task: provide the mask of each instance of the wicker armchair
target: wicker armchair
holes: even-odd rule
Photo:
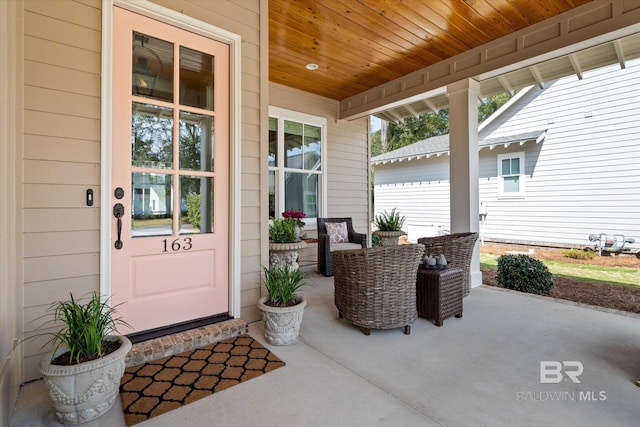
[[[425,245],[425,250],[424,255],[435,255],[444,254],[449,263],[463,270],[463,296],[467,296],[470,292],[470,265],[474,247],[478,237],[478,233],[458,233],[440,236],[419,238],[417,243]]]
[[[333,276],[333,252],[339,250],[345,250],[361,248],[366,248],[367,244],[367,238],[366,234],[358,233],[353,230],[352,218],[346,217],[344,218],[317,218],[317,231],[318,235],[317,256],[317,268],[319,272],[325,276]],[[329,222],[334,223],[346,222],[349,238],[349,243],[331,244],[329,236],[325,224]]]
[[[410,334],[411,325],[417,317],[416,298],[416,280],[418,268],[424,253],[424,246],[416,244],[369,248],[334,252],[334,273],[335,302],[340,318],[345,318],[363,329],[364,335],[370,335],[370,329],[387,329],[403,327],[406,335]]]

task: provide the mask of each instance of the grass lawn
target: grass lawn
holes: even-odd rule
[[[593,265],[554,261],[541,259],[552,274],[586,281],[608,283],[640,288],[640,269],[623,267],[606,267]],[[480,253],[480,267],[496,269],[498,255],[486,254]]]
[[[155,218],[153,219],[133,219],[133,227],[136,228],[152,227],[165,226],[172,226],[172,218]]]

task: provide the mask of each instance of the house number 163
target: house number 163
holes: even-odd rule
[[[189,237],[185,237],[187,238],[182,239],[182,243],[180,238],[176,239],[171,242],[168,241],[168,239],[164,239],[163,242],[164,248],[162,252],[174,251],[174,252],[182,250],[187,251],[192,248],[192,239]]]

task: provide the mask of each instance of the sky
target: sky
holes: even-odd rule
[[[374,116],[371,116],[371,131],[372,133],[378,130],[380,130],[381,126],[381,120],[378,118]]]

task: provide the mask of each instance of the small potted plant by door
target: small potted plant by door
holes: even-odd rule
[[[130,326],[117,315],[116,307],[110,307],[108,299],[104,300],[95,291],[84,305],[70,294],[70,300],[53,302],[49,310],[54,322],[62,322],[62,327],[46,344],[53,344],[55,350],[41,361],[40,368],[51,397],[58,421],[64,424],[78,424],[88,422],[106,413],[113,405],[118,395],[120,381],[125,369],[125,357],[131,348],[131,343],[125,336],[111,335],[119,325]]]
[[[385,211],[381,214],[376,216],[374,224],[378,229],[372,233],[379,238],[381,246],[389,246],[398,245],[398,238],[406,233],[401,229],[406,218],[405,216],[401,216],[394,208],[391,212]]]
[[[301,269],[292,269],[289,265],[280,266],[276,265],[269,268],[263,267],[264,273],[263,283],[267,291],[267,296],[259,299],[258,306],[262,313],[266,339],[269,344],[278,345],[290,345],[296,343],[305,307],[307,303],[304,297],[297,295],[297,291],[303,286],[308,285],[305,281],[307,274]]]
[[[293,270],[297,270],[299,266],[298,262],[299,250],[304,248],[308,245],[304,241],[296,239],[296,221],[292,218],[279,218],[277,219],[272,219],[269,229],[269,263],[270,267],[277,265],[281,267],[287,265]]]

